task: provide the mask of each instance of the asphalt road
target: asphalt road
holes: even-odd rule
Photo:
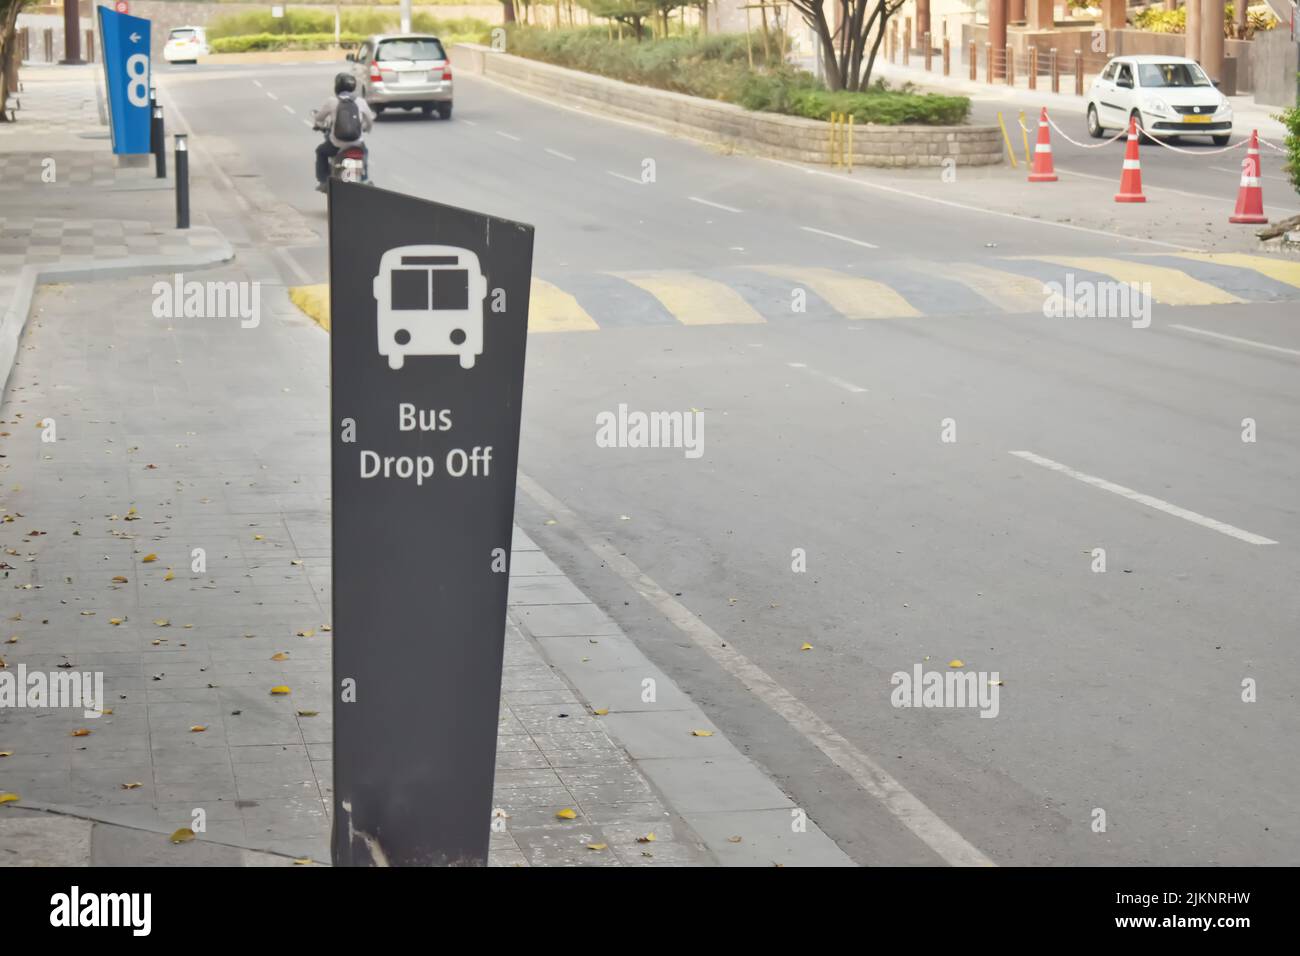
[[[1237,262],[1195,260],[1121,236],[999,216],[997,250],[987,247],[988,211],[872,187],[869,171],[852,183],[792,166],[731,155],[539,102],[462,75],[451,122],[385,115],[370,140],[378,184],[537,225],[535,302],[550,318],[529,341],[519,522],[853,858],[864,864],[932,864],[952,859],[950,840],[919,836],[917,803],[998,864],[1294,864],[1300,856],[1295,753],[1297,648],[1300,437],[1298,283]],[[285,220],[287,278],[324,280],[324,199],[313,191],[307,112],[328,92],[332,66],[160,70],[160,86],[263,219]],[[1138,272],[1156,283],[1149,329],[1115,318],[1045,319],[1041,282],[1116,278]],[[945,670],[952,660],[1002,679],[996,719],[967,710],[891,706],[893,671]],[[598,448],[595,416],[623,404],[634,410],[703,411],[704,451]],[[740,652],[825,724],[800,724],[789,703],[737,680],[699,647],[714,636]],[[850,777],[856,754],[883,768],[902,789],[870,795]],[[608,540],[632,564],[607,565],[591,542]],[[809,290],[807,312],[791,311],[793,290]],[[1242,702],[1242,681],[1258,682],[1258,702]],[[1242,442],[1244,418],[1256,421],[1258,441]],[[1106,549],[1107,571],[1095,573],[1094,548]],[[807,572],[791,570],[795,548],[806,553]]]

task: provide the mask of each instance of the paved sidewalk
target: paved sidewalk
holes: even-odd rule
[[[187,230],[174,229],[174,181],[155,179],[153,167],[118,167],[109,148],[109,134],[95,102],[94,67],[23,68],[18,122],[0,124],[0,387],[8,375],[35,286],[43,281],[194,268],[228,260],[233,252],[221,233],[198,220]]]

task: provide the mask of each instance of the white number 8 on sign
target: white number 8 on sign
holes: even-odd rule
[[[127,58],[125,65],[128,78],[127,96],[129,101],[133,106],[142,107],[148,105],[148,71],[149,67],[148,58],[145,54],[135,54]]]

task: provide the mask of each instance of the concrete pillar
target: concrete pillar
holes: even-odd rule
[[[1015,23],[1017,24],[1026,22],[1026,14],[1027,0],[1010,0],[1008,19],[1010,23]]]
[[[1027,0],[1027,21],[1030,28],[1035,30],[1052,29],[1054,22],[1054,5],[1053,0]]]
[[[1201,49],[1201,36],[1200,32],[1201,12],[1201,0],[1186,0],[1185,56],[1199,61]]]
[[[79,5],[78,0],[64,0],[63,5],[64,33],[64,58],[61,62],[65,64],[78,64],[82,63],[80,46],[81,32],[79,17]]]
[[[1125,0],[1102,0],[1102,27],[1107,30],[1116,30],[1125,28],[1126,14],[1126,7]]]
[[[918,43],[923,42],[925,35],[932,32],[931,21],[931,17],[930,0],[916,0],[916,35],[918,39]]]
[[[1007,45],[1007,17],[1009,0],[988,0],[988,14],[989,18],[988,41],[991,45],[994,67],[993,76],[998,77],[1005,77],[1005,62],[999,52],[1004,51]]]
[[[1223,71],[1225,44],[1224,40],[1225,0],[1201,0],[1201,38],[1200,63],[1212,80],[1217,81],[1223,79]]]

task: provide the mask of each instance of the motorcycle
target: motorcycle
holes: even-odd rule
[[[341,148],[329,159],[330,177],[343,182],[369,184],[368,167],[368,150],[365,144],[363,142]],[[329,142],[329,127],[314,124],[313,129],[322,132],[326,141]]]

